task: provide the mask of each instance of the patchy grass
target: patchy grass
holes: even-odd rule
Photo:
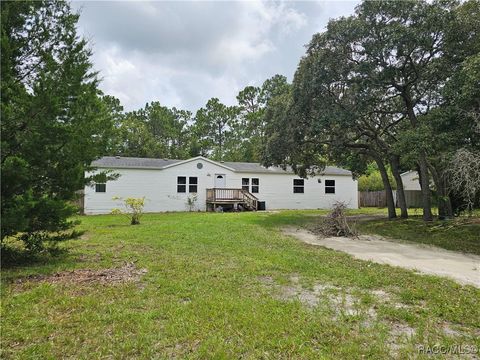
[[[358,222],[357,227],[361,232],[377,234],[395,239],[437,246],[449,250],[458,251],[467,253],[480,254],[480,218],[470,218],[464,217],[449,221],[434,221],[430,223],[426,223],[419,217],[411,217],[405,220],[401,219],[389,220],[382,219]]]
[[[417,345],[473,345],[479,347],[480,309],[480,290],[470,286],[461,286],[447,279],[430,276],[422,276],[406,270],[354,259],[346,254],[304,244],[279,232],[278,226],[306,224],[323,211],[286,211],[277,213],[188,213],[146,214],[139,226],[129,226],[122,217],[112,215],[83,217],[80,228],[87,233],[80,239],[61,244],[70,251],[54,262],[38,262],[2,270],[1,307],[2,331],[1,358],[135,358],[139,359],[162,358],[339,358],[343,359],[372,358],[422,358],[417,349]],[[129,282],[82,281],[47,281],[54,274],[82,274],[86,268],[96,275],[133,263],[145,273]]]

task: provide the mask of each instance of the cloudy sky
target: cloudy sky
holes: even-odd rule
[[[247,85],[261,85],[264,80],[276,74],[283,74],[291,81],[299,60],[313,34],[324,29],[329,19],[351,14],[358,1],[298,2],[211,2],[203,1],[181,2],[89,1],[81,2],[73,2],[73,7],[81,12],[79,30],[89,41],[94,53],[93,62],[103,80],[101,86],[103,91],[120,99],[126,110],[133,110],[144,106],[146,102],[159,101],[164,105],[195,111],[204,105],[209,98],[217,97],[226,104],[234,104],[236,95]]]

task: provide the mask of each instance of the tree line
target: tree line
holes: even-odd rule
[[[301,59],[291,85],[283,75],[275,75],[260,86],[247,86],[237,95],[237,104],[229,107],[213,97],[195,113],[151,102],[140,110],[125,112],[119,100],[100,91],[98,74],[93,70],[89,45],[75,31],[79,15],[72,11],[68,2],[56,0],[1,2],[1,192],[2,240],[14,236],[21,238],[29,249],[40,248],[45,239],[64,239],[73,226],[72,216],[76,211],[72,204],[77,192],[87,184],[112,178],[112,174],[104,172],[85,178],[93,160],[105,155],[171,158],[184,158],[201,155],[218,160],[260,162],[266,165],[291,166],[302,177],[320,170],[328,163],[346,167],[358,175],[376,163],[386,193],[390,218],[397,216],[391,188],[397,188],[402,218],[407,214],[400,171],[418,169],[422,190],[424,220],[432,220],[432,186],[435,190],[441,218],[450,217],[460,205],[470,209],[478,202],[480,183],[480,84],[480,1],[365,1],[357,7],[354,15],[331,20],[325,31],[314,35]]]
[[[156,101],[146,104],[144,108],[134,111],[124,112],[119,100],[110,96],[104,98],[109,104],[114,122],[114,132],[106,154],[122,156],[182,159],[200,155],[216,160],[233,161],[260,162],[262,157],[262,145],[265,141],[266,123],[265,111],[271,99],[281,93],[289,90],[289,85],[285,76],[275,75],[258,87],[247,86],[237,94],[237,104],[230,106],[224,104],[217,98],[210,98],[205,105],[194,113],[190,111],[167,107]]]

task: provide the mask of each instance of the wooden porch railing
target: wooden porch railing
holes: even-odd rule
[[[211,203],[218,202],[226,201],[233,202],[245,203],[250,209],[257,210],[258,202],[258,198],[246,190],[242,189],[232,188],[211,188],[206,190],[206,200]]]

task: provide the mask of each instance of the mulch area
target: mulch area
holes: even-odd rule
[[[145,269],[138,269],[133,262],[129,262],[120,267],[96,270],[88,269],[81,269],[59,272],[49,275],[35,275],[29,276],[16,280],[15,283],[20,286],[23,284],[33,282],[42,282],[55,284],[59,283],[64,284],[72,283],[77,284],[106,284],[104,285],[132,282],[138,282],[143,275],[148,271]]]

